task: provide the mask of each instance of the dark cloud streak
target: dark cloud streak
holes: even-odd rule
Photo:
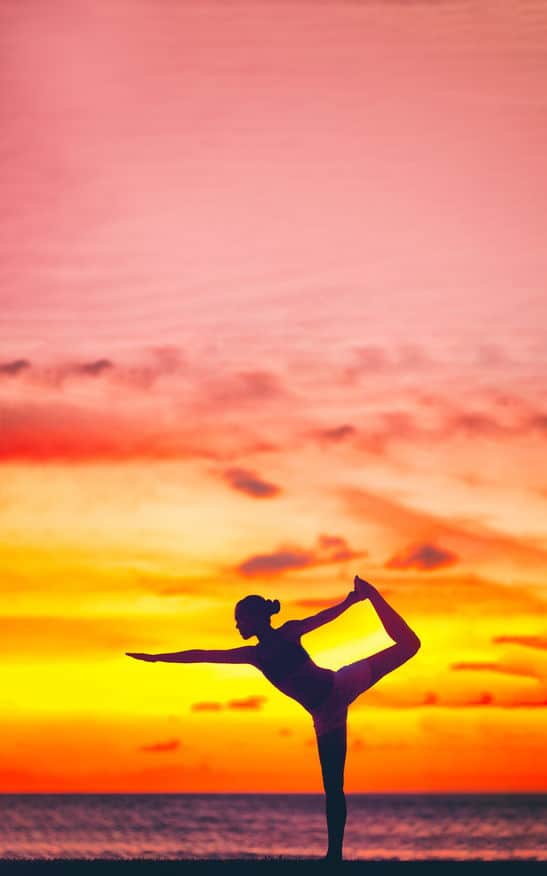
[[[455,564],[458,560],[457,554],[429,543],[423,543],[421,544],[413,545],[393,557],[385,563],[385,567],[389,569],[398,569],[417,568],[425,571],[429,571]]]
[[[282,545],[275,551],[269,554],[258,554],[247,559],[237,566],[236,571],[243,576],[248,577],[263,575],[275,575],[290,571],[342,562],[366,556],[366,551],[357,552],[351,549],[343,537],[320,534],[317,540],[317,547],[313,549],[306,549],[292,545]]]
[[[247,469],[235,467],[224,470],[224,477],[234,489],[256,498],[270,498],[279,494],[282,490],[277,485],[267,482],[254,472]]]

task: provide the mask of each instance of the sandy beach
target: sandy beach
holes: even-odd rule
[[[466,872],[482,872],[487,874],[512,873],[538,873],[545,870],[545,860],[525,860],[516,858],[496,861],[431,859],[425,860],[406,860],[402,859],[345,861],[337,865],[328,865],[317,859],[273,858],[208,860],[204,859],[156,860],[67,859],[31,860],[18,860],[0,859],[0,864],[3,873],[20,873],[31,872],[41,876],[48,874],[78,874],[90,876],[96,869],[96,876],[113,873],[128,876],[172,876],[176,874],[207,873],[224,874],[235,873],[250,874],[289,873],[348,872],[370,876],[387,876],[403,872],[415,874],[426,872],[432,876],[442,867],[443,874]]]

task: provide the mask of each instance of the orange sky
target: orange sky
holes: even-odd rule
[[[237,647],[233,604],[253,591],[282,602],[274,626],[342,600],[357,573],[371,580],[417,632],[423,645],[416,656],[357,700],[350,710],[347,791],[545,790],[544,749],[547,695],[547,485],[545,173],[545,9],[539,4],[473,9],[466,3],[112,3],[76,1],[67,9],[54,3],[2,5],[0,16],[9,86],[0,103],[9,192],[2,204],[0,362],[0,649],[3,665],[0,791],[320,791],[321,779],[310,716],[249,666],[149,664],[128,659],[123,652]],[[302,641],[319,664],[336,668],[391,644],[370,604],[360,604]]]

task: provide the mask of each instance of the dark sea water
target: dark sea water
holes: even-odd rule
[[[250,858],[271,856],[320,857],[327,847],[323,795],[247,794],[0,794],[0,858],[167,858]],[[429,858],[498,860],[503,859],[547,860],[547,794],[347,794],[348,815],[344,847],[346,859],[425,859]]]

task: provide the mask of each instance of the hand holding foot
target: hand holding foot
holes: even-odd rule
[[[374,589],[373,585],[361,578],[357,575],[355,575],[354,580],[354,590],[353,592],[357,593],[359,600],[364,600],[369,598]]]

